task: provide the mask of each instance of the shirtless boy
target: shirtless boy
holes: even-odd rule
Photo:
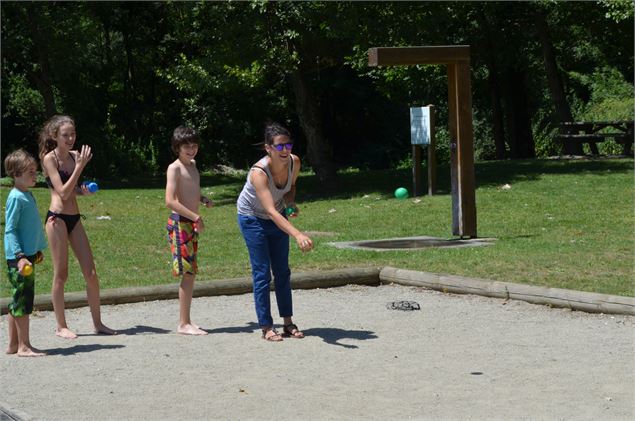
[[[211,200],[200,194],[200,176],[194,159],[197,154],[200,141],[198,134],[194,129],[180,126],[174,130],[172,138],[172,149],[178,158],[167,168],[167,180],[165,198],[166,205],[172,212],[167,222],[168,239],[172,253],[172,275],[182,277],[179,290],[179,301],[180,319],[177,332],[186,335],[208,335],[205,331],[191,321],[190,312],[193,293],[194,280],[197,272],[197,260],[198,236],[204,229],[204,224],[199,212],[199,203],[203,203],[207,208],[212,206]]]

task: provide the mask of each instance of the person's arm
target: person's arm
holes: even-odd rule
[[[295,208],[295,212],[296,216],[300,211],[295,202],[296,190],[296,182],[300,169],[301,165],[300,160],[297,156],[291,155],[293,162],[293,167],[292,182],[290,191],[285,194],[283,198],[287,207],[291,206]]]
[[[256,195],[262,206],[270,218],[278,227],[289,235],[295,238],[299,248],[303,251],[308,251],[312,249],[313,245],[312,240],[306,235],[301,232],[296,228],[276,210],[272,195],[268,186],[268,179],[266,174],[258,170],[253,170],[250,175],[250,179],[256,190]]]
[[[18,259],[18,270],[21,272],[24,266],[30,264],[30,263],[24,254],[17,232],[17,228],[20,220],[22,206],[19,200],[14,197],[7,201],[5,212],[5,238],[7,246],[5,252],[6,256],[13,255],[15,259]]]
[[[179,182],[180,172],[179,168],[175,165],[169,165],[167,172],[167,178],[165,196],[165,203],[167,208],[180,215],[190,219],[195,222],[203,222],[200,216],[182,204],[180,202],[177,194]]]
[[[63,200],[67,200],[72,194],[76,192],[77,184],[80,176],[83,170],[92,157],[91,149],[88,145],[83,145],[80,151],[75,154],[75,167],[69,179],[66,183],[63,183],[59,175],[56,160],[52,154],[48,154],[44,159],[42,164],[48,177],[50,178],[52,186],[55,191]]]

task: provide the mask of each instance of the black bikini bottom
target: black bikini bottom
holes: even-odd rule
[[[70,234],[83,215],[77,214],[72,215],[66,214],[56,213],[49,210],[47,213],[45,223],[49,220],[50,217],[57,218],[61,219],[65,224],[67,229],[67,233]]]

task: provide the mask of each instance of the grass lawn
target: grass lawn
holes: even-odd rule
[[[411,172],[407,170],[341,172],[337,191],[325,191],[314,175],[302,174],[298,182],[298,203],[302,213],[293,221],[300,230],[336,233],[332,236],[314,236],[315,250],[306,254],[299,252],[293,241],[290,263],[293,272],[340,268],[396,266],[400,268],[630,296],[634,296],[634,237],[635,232],[633,159],[605,159],[601,160],[535,160],[482,162],[476,164],[478,236],[497,238],[495,245],[487,247],[379,252],[337,249],[326,244],[331,241],[344,241],[425,235],[451,238],[451,198],[449,194],[449,168],[439,167],[439,195],[420,199],[396,200],[391,194],[397,186],[411,187]],[[170,273],[170,253],[167,245],[165,228],[168,212],[164,205],[164,180],[160,178],[119,185],[100,180],[101,191],[92,196],[79,198],[85,226],[90,239],[102,288],[164,284],[178,282]],[[214,208],[200,210],[207,224],[199,243],[200,272],[197,279],[206,280],[250,276],[247,250],[237,227],[235,200],[244,182],[244,176],[203,175],[202,190],[218,203]],[[52,273],[51,261],[48,257],[37,268],[36,293],[50,293]],[[66,291],[84,290],[84,283],[73,257]],[[47,188],[34,188],[34,192],[43,217],[50,202]],[[7,187],[2,187],[3,224]],[[3,287],[2,297],[9,294]],[[111,219],[97,219],[108,215]],[[511,188],[500,188],[507,183]]]

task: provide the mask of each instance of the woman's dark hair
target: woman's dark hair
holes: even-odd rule
[[[171,142],[171,146],[174,154],[178,156],[181,145],[193,143],[194,144],[200,145],[200,138],[197,132],[192,128],[184,126],[179,126],[174,130]]]
[[[291,139],[291,135],[289,131],[284,127],[278,123],[272,122],[266,125],[264,133],[264,143],[268,145],[273,145],[273,138],[277,136],[285,136]]]

